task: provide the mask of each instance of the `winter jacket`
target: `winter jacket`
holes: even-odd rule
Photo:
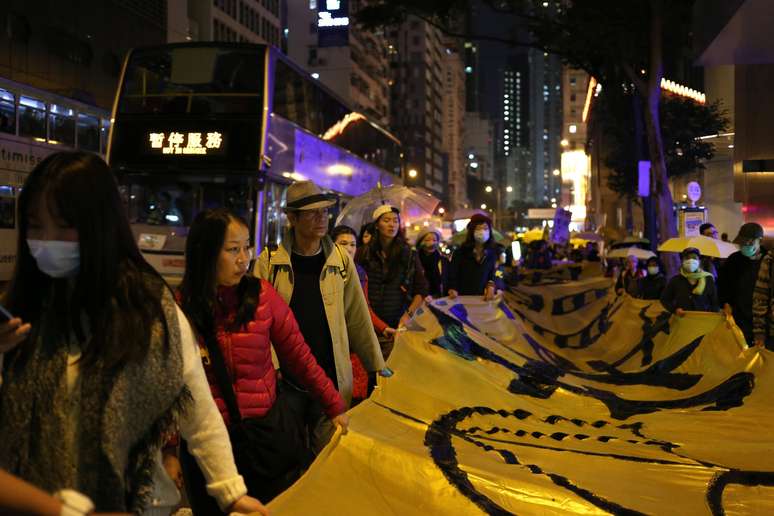
[[[327,416],[332,418],[347,410],[344,401],[315,359],[300,332],[292,311],[268,282],[262,280],[260,295],[254,318],[239,331],[229,331],[240,305],[235,287],[218,287],[218,302],[215,311],[215,325],[218,344],[230,376],[238,406],[243,418],[259,418],[265,416],[276,400],[277,375],[272,361],[271,348],[272,344],[283,367],[290,371],[321,404]],[[199,345],[213,397],[225,421],[229,424],[229,414],[212,367],[204,340],[199,339]]]
[[[448,289],[457,291],[459,295],[483,295],[485,289],[490,282],[501,290],[505,289],[501,271],[498,265],[499,252],[495,249],[489,248],[484,248],[484,256],[481,262],[475,259],[473,246],[462,246],[454,252],[449,269]]]
[[[753,293],[755,289],[759,271],[763,259],[766,255],[766,249],[761,249],[762,256],[756,260],[751,259],[738,252],[731,254],[719,270],[718,289],[719,304],[723,306],[727,302],[731,307],[734,320],[744,334],[749,343],[753,338]]]
[[[363,292],[367,302],[372,323],[377,334],[378,335],[382,335],[384,331],[388,326],[385,322],[381,320],[377,314],[372,309],[368,295],[368,276],[364,268],[357,263],[355,264]]]
[[[648,275],[640,278],[638,282],[638,291],[637,293],[639,298],[647,300],[659,300],[663,291],[667,284],[665,276],[661,273],[654,275]]]
[[[627,269],[624,269],[620,274],[616,282],[615,290],[623,289],[628,294],[633,297],[638,297],[639,293],[639,280],[643,277],[641,273],[637,272],[633,273]]]
[[[771,339],[774,335],[774,294],[774,252],[768,252],[764,258],[762,258],[753,295],[753,304],[752,308],[753,316],[753,330],[754,338],[759,339]]]
[[[429,254],[419,249],[418,248],[417,253],[423,268],[429,287],[429,294],[434,297],[443,297],[446,293],[448,289],[448,272],[450,261],[437,250]]]
[[[680,274],[678,274],[670,279],[660,298],[661,303],[668,311],[673,313],[679,308],[689,311],[699,311],[716,312],[719,310],[717,294],[715,284],[712,276],[705,277],[705,287],[704,292],[700,295],[696,295],[691,292],[696,287],[690,283],[689,280]]]
[[[351,398],[353,378],[350,357],[350,350],[358,355],[367,371],[374,372],[384,368],[385,364],[369,313],[368,305],[362,291],[355,266],[347,253],[333,242],[330,237],[326,236],[322,240],[322,246],[326,259],[320,279],[320,287],[333,346],[333,351],[336,368],[337,384],[341,395],[349,406]],[[270,282],[285,302],[289,303],[292,297],[294,283],[291,256],[294,234],[289,231],[276,251],[264,250],[257,260],[254,275]]]
[[[377,255],[370,246],[366,246],[360,264],[365,270],[368,276],[369,283],[368,292],[371,306],[376,314],[391,327],[397,328],[400,319],[408,308],[414,296],[419,295],[423,297],[428,295],[428,286],[421,263],[417,257],[417,253],[406,245],[401,254],[396,272],[389,278],[389,264],[381,257]]]

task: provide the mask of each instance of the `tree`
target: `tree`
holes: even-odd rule
[[[414,15],[432,24],[448,35],[474,40],[495,40],[515,46],[532,46],[560,56],[566,64],[587,71],[605,87],[610,88],[624,81],[632,85],[643,104],[643,124],[651,166],[651,194],[655,199],[656,220],[660,242],[677,235],[672,198],[668,182],[667,161],[661,124],[661,84],[664,74],[664,49],[680,49],[688,43],[693,0],[654,0],[631,2],[616,0],[573,0],[566,8],[554,9],[545,7],[543,2],[523,0],[480,0],[502,15],[510,17],[514,26],[526,26],[531,36],[528,40],[520,39],[521,31],[514,30],[512,39],[495,37],[471,32],[469,23],[460,23],[460,19],[469,16],[472,0],[376,0],[356,15],[357,20],[371,26],[394,25]],[[667,267],[674,269],[677,264],[674,259]]]

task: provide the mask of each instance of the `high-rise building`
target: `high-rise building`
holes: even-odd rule
[[[534,173],[532,169],[531,154],[529,147],[529,63],[526,54],[519,54],[509,58],[507,64],[499,70],[500,80],[500,90],[498,94],[500,105],[498,132],[496,145],[497,163],[500,171],[501,187],[504,191],[501,201],[501,208],[508,208],[518,201],[527,202],[527,187],[531,183]]]
[[[281,20],[282,0],[187,0],[188,32],[191,41],[217,41],[268,44],[281,47],[284,37]],[[179,5],[182,0],[169,0],[176,13],[182,14],[182,9]],[[178,30],[171,34],[171,39],[179,36],[182,31]]]
[[[442,143],[444,151],[448,156],[448,203],[451,210],[460,208],[467,204],[467,185],[464,156],[465,95],[465,84],[464,61],[457,45],[452,41],[447,41],[443,62],[444,85],[442,110],[443,114]]]
[[[570,210],[572,214],[572,220],[579,228],[586,220],[590,173],[590,160],[586,152],[588,110],[593,96],[598,94],[597,83],[585,71],[564,66],[562,75],[563,120],[561,146],[561,171],[562,189],[561,196],[557,198],[557,204]]]
[[[561,177],[553,173],[561,167],[560,149],[560,141],[562,137],[562,98],[561,85],[562,67],[559,57],[536,49],[530,49],[529,54],[529,115],[530,145],[532,156],[533,176],[527,185],[526,193],[527,199],[537,205],[549,206],[557,201],[561,193]]]
[[[288,3],[288,54],[290,58],[346,101],[356,110],[385,126],[389,123],[390,80],[389,53],[389,43],[381,31],[366,31],[351,23],[349,17],[350,13],[355,12],[366,2],[357,0],[296,0]]]
[[[440,30],[418,18],[411,17],[400,26],[390,31],[389,38],[392,47],[390,55],[394,73],[394,83],[391,90],[391,126],[403,143],[406,170],[416,170],[416,177],[406,177],[408,185],[424,186],[445,202],[447,175],[444,165],[444,149],[442,140],[443,124],[444,61],[445,47],[442,43]]]

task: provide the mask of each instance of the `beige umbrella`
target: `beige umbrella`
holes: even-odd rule
[[[646,250],[641,249],[636,247],[629,247],[627,248],[619,248],[614,250],[607,254],[607,258],[625,258],[629,256],[634,256],[638,258],[644,260],[656,256],[652,251]]]
[[[698,249],[701,255],[711,257],[726,258],[730,255],[738,250],[738,246],[724,241],[704,236],[697,236],[693,237],[678,237],[669,239],[659,246],[658,250],[664,252],[681,252],[686,248],[692,247]]]

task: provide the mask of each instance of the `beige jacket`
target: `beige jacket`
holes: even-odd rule
[[[323,252],[327,258],[320,278],[320,286],[328,324],[332,339],[338,386],[338,390],[348,405],[351,401],[353,380],[350,356],[350,352],[357,354],[368,372],[378,371],[384,368],[385,364],[354,263],[346,252],[335,244],[329,237],[325,236],[322,241]],[[285,301],[289,304],[293,293],[293,274],[290,256],[293,243],[293,231],[286,233],[281,246],[271,254],[265,248],[256,261],[255,275],[270,282]]]

